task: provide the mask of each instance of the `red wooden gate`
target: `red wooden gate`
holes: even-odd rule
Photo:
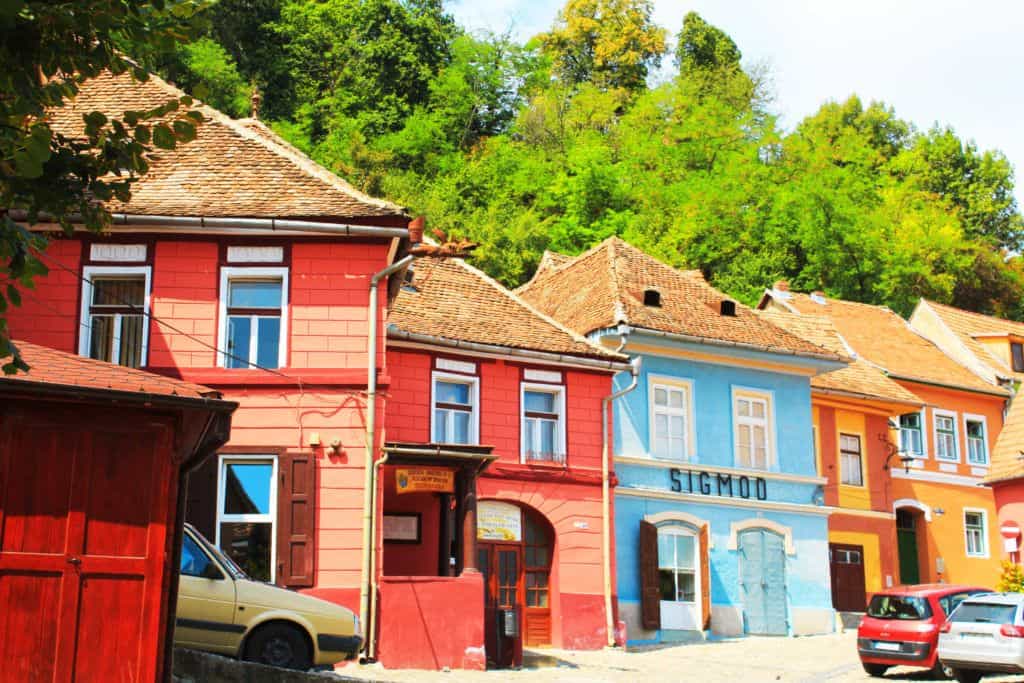
[[[168,516],[170,492],[177,490],[177,471],[171,464],[172,420],[128,409],[97,411],[84,407],[74,409],[7,410],[0,424],[0,603],[3,607],[0,632],[0,681],[34,682],[79,681],[155,681],[163,638],[161,612],[167,605],[161,600],[171,581],[164,555],[173,557]]]

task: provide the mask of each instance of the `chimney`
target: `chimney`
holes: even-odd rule
[[[425,225],[425,217],[421,215],[413,219],[408,226],[409,237],[412,244],[418,244],[422,242]]]
[[[773,289],[777,292],[789,292],[789,284],[787,280],[779,280],[774,283]]]
[[[262,96],[254,82],[251,97],[251,118],[259,120],[259,111],[262,100]]]

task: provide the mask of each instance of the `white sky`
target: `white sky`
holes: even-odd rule
[[[787,130],[828,100],[841,100],[855,92],[865,101],[880,100],[895,108],[896,115],[926,129],[936,122],[951,125],[960,137],[975,140],[982,149],[1000,149],[1017,169],[1024,160],[1024,129],[1017,118],[1024,107],[1024,90],[1020,73],[1024,67],[1024,3],[1006,0],[766,0],[655,0],[655,20],[675,35],[681,26],[683,16],[692,9],[728,33],[742,50],[745,63],[767,63],[773,76],[776,96],[775,108]],[[448,7],[464,27],[486,29],[524,39],[549,28],[562,4],[557,0],[448,0]],[[1024,206],[1024,171],[1017,177],[1017,201]]]

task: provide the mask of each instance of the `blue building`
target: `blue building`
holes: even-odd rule
[[[613,403],[615,468],[614,523],[618,604],[631,643],[649,643],[688,639],[709,631],[718,634],[800,635],[833,631],[836,616],[831,605],[827,523],[829,511],[823,504],[824,479],[816,472],[810,388],[810,377],[843,367],[846,359],[792,335],[710,287],[699,272],[675,270],[617,238],[611,238],[575,259],[547,253],[534,279],[519,291],[528,302],[573,330],[643,360],[637,377],[624,373],[616,378],[617,388],[629,391]]]

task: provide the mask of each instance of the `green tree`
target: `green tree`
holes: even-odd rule
[[[677,37],[677,44],[675,52],[675,64],[683,74],[698,70],[739,70],[742,54],[732,38],[720,29],[706,22],[698,13],[691,11],[684,18],[683,26]]]
[[[72,138],[53,130],[45,114],[76,95],[82,83],[106,71],[118,74],[131,71],[136,78],[145,79],[148,74],[119,53],[114,46],[131,45],[140,57],[170,51],[186,34],[196,3],[134,0],[81,0],[59,3],[19,0],[0,3],[0,208],[0,261],[6,286],[0,293],[0,358],[12,357],[2,368],[9,373],[26,366],[11,343],[3,314],[9,304],[20,304],[19,287],[31,288],[34,278],[47,270],[33,252],[46,246],[46,238],[28,228],[44,216],[71,233],[76,215],[88,230],[100,231],[111,219],[102,202],[110,200],[128,201],[132,183],[149,169],[147,159],[154,147],[168,149],[193,138],[200,113],[187,110],[191,99],[174,100],[151,111],[127,111],[119,118],[110,118],[99,112],[84,113],[84,136]]]
[[[239,72],[233,59],[221,45],[211,38],[204,36],[193,42],[181,45],[177,52],[183,69],[176,74],[172,72],[170,76],[178,86],[193,94],[212,106],[236,118],[250,114],[252,87],[243,78]]]
[[[622,88],[633,92],[644,89],[649,71],[658,66],[666,49],[666,31],[652,21],[653,3],[649,0],[569,0],[558,14],[556,22],[550,31],[539,36],[543,52],[551,58],[555,72],[566,86],[573,87],[589,82],[602,89]]]

